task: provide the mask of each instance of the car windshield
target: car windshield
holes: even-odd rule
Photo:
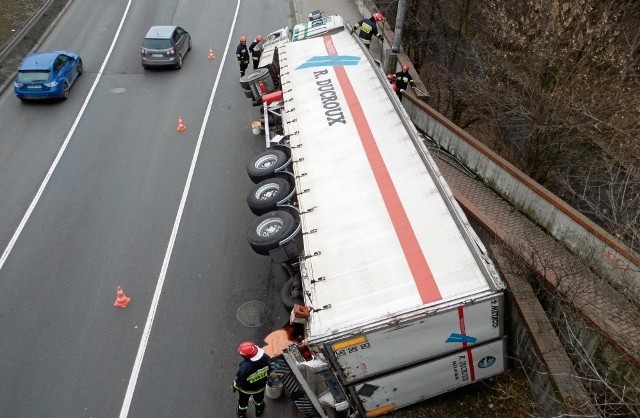
[[[46,81],[49,79],[50,73],[47,71],[19,71],[17,79],[21,82],[33,82]]]
[[[162,39],[146,38],[143,43],[143,47],[145,48],[152,49],[168,49],[172,47],[170,39]]]

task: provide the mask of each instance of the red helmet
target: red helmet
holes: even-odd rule
[[[237,350],[239,355],[246,358],[251,358],[255,356],[259,351],[259,347],[255,344],[253,342],[245,341],[247,342],[243,342],[239,345]]]
[[[383,15],[381,13],[377,12],[374,15],[373,13],[373,17],[375,21],[382,21],[383,19]]]
[[[261,35],[259,35],[256,37],[256,41],[258,42],[262,42],[263,38]]]
[[[245,44],[246,42],[246,38],[245,36],[241,36],[240,39],[240,43]]]
[[[408,72],[410,68],[408,65],[405,65],[402,67],[403,71]]]

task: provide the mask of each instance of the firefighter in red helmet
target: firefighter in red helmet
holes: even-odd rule
[[[248,49],[251,54],[252,61],[254,70],[257,69],[262,51],[262,45],[260,45],[263,39],[261,35],[258,35],[253,42],[249,45]]]
[[[378,33],[377,22],[383,21],[383,15],[378,12],[373,14],[370,18],[364,19],[359,22],[353,26],[352,31],[355,31],[359,29],[358,35],[363,43],[368,49],[370,46],[372,37],[374,36],[378,37],[381,41],[384,39],[382,35]]]
[[[238,417],[245,417],[248,406],[249,400],[252,396],[257,418],[261,416],[265,408],[264,396],[265,388],[271,369],[269,362],[270,358],[262,349],[252,342],[247,341],[240,344],[237,350],[238,354],[243,357],[243,361],[239,365],[238,371],[232,386],[232,390],[239,393],[237,412]]]
[[[409,86],[413,87],[415,84],[409,72],[410,68],[408,65],[403,65],[401,71],[397,72],[394,76],[396,88],[396,92],[400,100],[404,92]]]
[[[237,47],[236,51],[236,55],[239,63],[241,76],[245,76],[245,71],[248,66],[249,62],[249,52],[246,43],[246,39],[245,35],[240,37],[240,42]]]

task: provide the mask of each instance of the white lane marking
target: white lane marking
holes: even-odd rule
[[[77,127],[90,100],[106,66],[113,50],[128,13],[132,0],[129,0],[123,16],[110,47],[107,53],[94,82],[79,112],[66,137],[46,175],[31,203],[3,253],[0,259],[0,271],[9,256],[14,246],[42,195],[52,175],[63,155]]]
[[[237,0],[237,4],[229,35],[218,72],[214,83],[198,137],[191,164],[171,234],[154,294],[141,340],[119,417],[126,418],[128,415],[136,385],[152,327],[170,260],[186,202],[198,158],[201,145],[211,111],[215,94],[217,90],[224,62],[228,53],[238,15],[241,0]]]

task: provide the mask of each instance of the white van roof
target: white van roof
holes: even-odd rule
[[[324,17],[295,25],[292,32],[292,41],[297,41],[339,31],[344,29],[344,21],[342,17],[338,15],[333,15],[331,16]]]

